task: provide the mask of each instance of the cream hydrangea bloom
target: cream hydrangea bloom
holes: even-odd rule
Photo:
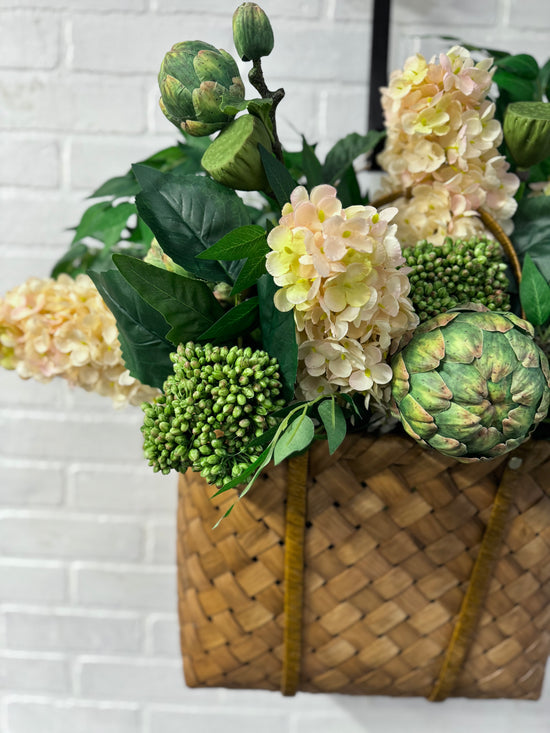
[[[464,47],[456,46],[428,63],[420,53],[406,60],[404,69],[392,72],[388,87],[382,89],[382,101],[387,131],[385,148],[378,158],[380,164],[388,174],[383,181],[384,193],[408,190],[411,198],[398,202],[398,235],[404,246],[411,246],[423,238],[438,244],[447,236],[469,236],[486,232],[476,212],[483,206],[509,234],[512,228],[511,218],[517,206],[514,197],[520,180],[508,170],[508,163],[496,150],[502,139],[501,125],[494,117],[495,107],[487,98],[492,79],[492,59],[486,59],[476,64]]]
[[[373,206],[351,206],[344,209],[336,196],[336,189],[328,185],[314,187],[310,195],[302,185],[293,190],[290,203],[285,204],[279,224],[267,236],[271,250],[266,256],[266,267],[279,287],[274,298],[276,307],[282,311],[293,311],[297,332],[299,363],[298,384],[306,399],[336,392],[363,392],[367,405],[372,395],[378,401],[384,398],[383,386],[389,383],[392,373],[385,360],[395,341],[417,325],[418,319],[408,298],[409,284],[405,271],[397,269],[404,263],[400,245],[395,236],[396,225],[391,223],[397,209],[389,208],[379,212]]]
[[[130,375],[123,362],[115,319],[100,296],[91,279],[82,273],[75,279],[63,274],[56,279],[32,278],[0,298],[0,366],[15,370],[24,379],[33,378],[41,382],[47,382],[58,376],[65,378],[72,385],[110,397],[116,407],[130,403],[136,405],[154,398],[159,391],[141,383]]]

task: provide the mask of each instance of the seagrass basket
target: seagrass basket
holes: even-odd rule
[[[425,697],[437,701],[449,696],[536,699],[540,694],[550,641],[550,442],[531,440],[514,453],[492,461],[463,464],[424,449],[407,438],[392,434],[381,437],[350,435],[332,457],[323,441],[314,445],[309,455],[267,470],[249,493],[215,530],[213,526],[237,496],[233,490],[212,501],[213,488],[192,472],[179,477],[178,525],[179,609],[184,672],[188,686],[281,689],[286,695],[299,691]]]

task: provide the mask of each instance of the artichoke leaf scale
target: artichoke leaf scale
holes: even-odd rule
[[[527,368],[534,368],[538,367],[540,363],[539,354],[541,353],[532,338],[515,329],[506,334],[506,338],[512,349],[518,362],[523,366]]]
[[[496,384],[513,372],[517,365],[516,356],[508,341],[502,337],[499,333],[488,331],[484,331],[483,336],[484,342],[482,355],[475,362],[476,366],[483,378]]]
[[[429,372],[437,368],[442,360],[445,356],[445,344],[443,335],[440,329],[419,334],[414,343],[414,348],[409,344],[403,351],[403,357],[407,370],[409,374],[423,372]]]
[[[508,314],[504,315],[498,312],[488,310],[482,313],[482,317],[480,320],[480,313],[475,311],[464,312],[460,312],[459,316],[457,320],[462,323],[471,324],[478,327],[481,324],[482,331],[505,333],[514,328],[514,324],[507,318]]]
[[[480,327],[471,324],[467,324],[457,321],[452,327],[443,331],[446,360],[462,364],[471,364],[476,358],[480,358],[483,352],[483,333]]]
[[[467,443],[470,438],[477,434],[481,421],[480,417],[458,404],[453,402],[447,410],[437,414],[434,419],[438,432],[445,436],[450,436],[461,442]]]
[[[545,385],[545,379],[542,371],[538,369],[519,368],[514,371],[511,380],[510,390],[512,402],[528,406],[536,406],[540,401],[540,396],[544,393]]]
[[[535,408],[519,405],[509,411],[502,421],[502,432],[505,438],[514,438],[518,436],[527,436],[533,421],[535,413]]]
[[[428,413],[415,399],[410,393],[404,397],[399,406],[400,411],[402,416],[418,436],[426,440],[437,432],[437,428],[433,416]]]
[[[465,444],[453,438],[447,437],[437,433],[429,439],[428,444],[431,447],[445,454],[455,458],[463,456],[468,452]]]
[[[488,396],[487,383],[480,373],[475,364],[454,363],[445,359],[439,370],[439,374],[446,385],[453,395],[453,400],[466,405],[473,404],[481,404]]]
[[[407,370],[401,353],[398,353],[392,363],[393,376],[392,391],[392,395],[394,399],[398,404],[409,391],[410,387],[409,378],[409,374]]]
[[[410,375],[410,388],[413,395],[418,394],[422,394],[422,406],[430,413],[438,412],[448,409],[453,398],[453,394],[437,370],[432,372],[417,373]]]
[[[496,428],[492,426],[487,427],[481,426],[476,434],[468,442],[468,454],[472,456],[484,456],[502,441],[502,433]]]

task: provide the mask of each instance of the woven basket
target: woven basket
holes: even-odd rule
[[[294,605],[284,601],[285,511],[288,466],[271,467],[217,529],[211,528],[236,496],[234,491],[211,500],[212,490],[197,474],[180,475],[178,524],[179,608],[185,678],[188,685],[289,690],[284,675],[296,678],[293,691],[428,697],[436,701],[449,695],[484,698],[538,698],[550,644],[550,442],[530,441],[513,454],[517,469],[510,480],[509,455],[489,462],[462,464],[419,447],[409,439],[393,435],[377,438],[351,435],[334,455],[329,457],[325,442],[314,445],[309,455],[303,569],[304,593]],[[297,622],[303,637],[289,640],[283,631]],[[300,589],[301,565],[293,569]],[[498,504],[501,518],[494,516]]]

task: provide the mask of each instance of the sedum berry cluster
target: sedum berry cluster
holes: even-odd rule
[[[473,302],[481,303],[490,310],[510,311],[510,299],[506,290],[509,284],[505,272],[506,266],[502,259],[501,247],[498,243],[490,239],[473,237],[467,241],[455,240],[447,237],[441,246],[434,245],[424,239],[414,247],[404,249],[403,253],[407,266],[411,268],[409,279],[411,286],[411,299],[421,322],[464,303]]]
[[[142,430],[144,437],[144,453],[154,470],[167,474],[172,469],[182,473],[189,468],[200,473],[208,482],[221,486],[242,473],[263,450],[262,446],[250,445],[252,440],[277,424],[277,419],[269,414],[286,403],[279,396],[282,390],[278,362],[263,351],[246,348],[193,344],[179,344],[176,352],[171,355],[174,373],[165,380],[162,394],[151,403],[143,403],[142,408],[145,414]]]

